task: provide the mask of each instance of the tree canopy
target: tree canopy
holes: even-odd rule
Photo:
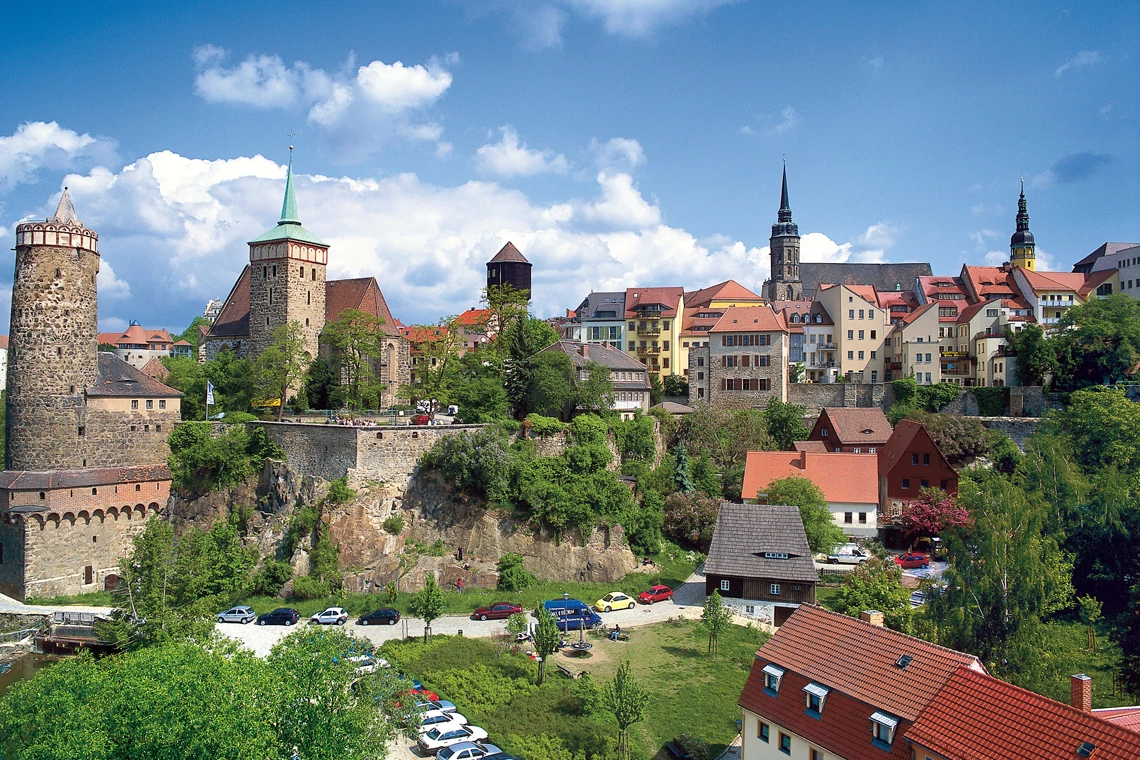
[[[830,553],[846,540],[843,531],[834,521],[828,503],[819,487],[809,479],[793,475],[785,478],[772,480],[767,489],[767,503],[798,506],[809,545],[813,553]]]

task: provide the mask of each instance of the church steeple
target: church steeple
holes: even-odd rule
[[[1018,212],[1016,216],[1016,230],[1011,239],[1011,248],[1010,265],[1019,266],[1032,272],[1035,268],[1035,242],[1033,234],[1029,231],[1029,215],[1027,209],[1027,202],[1024,190],[1024,178],[1021,182],[1021,192],[1018,203]]]
[[[798,232],[798,227],[792,219],[789,197],[785,164],[782,175],[781,198],[777,221],[772,227],[770,242],[770,280],[765,283],[764,294],[770,300],[798,300],[802,294],[802,284],[800,276],[799,257],[800,238]]]
[[[778,220],[782,222],[791,222],[791,212],[788,192],[786,170],[786,162],[783,168],[782,179],[781,204],[778,214]]]
[[[292,224],[301,225],[298,212],[293,180],[292,159],[293,146],[290,146],[289,162],[287,171],[286,184],[281,216],[278,224]]]

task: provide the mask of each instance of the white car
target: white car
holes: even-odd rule
[[[487,739],[488,734],[482,727],[453,724],[446,724],[420,734],[417,743],[420,750],[423,754],[435,754],[444,748],[464,742],[479,742]]]
[[[434,728],[438,728],[444,730],[460,726],[465,726],[468,722],[465,716],[457,712],[449,712],[442,710],[430,710],[423,713],[420,718],[419,732],[423,733]]]
[[[828,555],[828,562],[831,564],[862,564],[866,562],[870,559],[870,555],[861,549],[855,544],[845,544],[836,552]]]
[[[426,701],[418,701],[415,706],[417,710],[429,711],[436,710],[448,713],[453,713],[457,712],[457,708],[455,704],[446,700],[430,700]]]
[[[361,675],[370,674],[374,673],[381,668],[389,668],[390,664],[386,659],[370,655],[364,654],[347,658],[352,662],[357,664],[356,672]]]
[[[440,750],[437,757],[443,760],[479,760],[499,755],[503,752],[499,747],[491,744],[471,742],[462,742]]]
[[[349,616],[347,612],[342,608],[338,607],[330,607],[323,611],[312,616],[310,620],[310,624],[333,625],[343,625],[347,623]]]

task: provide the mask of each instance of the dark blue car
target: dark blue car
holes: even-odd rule
[[[591,610],[589,606],[576,599],[564,599],[562,600],[549,600],[544,603],[544,608],[553,615],[560,631],[565,632],[582,628],[590,629],[600,625],[602,621],[601,617]]]

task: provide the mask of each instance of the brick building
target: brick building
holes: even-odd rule
[[[890,515],[908,502],[918,498],[922,488],[936,487],[950,494],[957,494],[958,475],[943,455],[924,427],[918,422],[904,419],[899,422],[886,445],[879,451],[878,462],[880,509],[885,515]]]
[[[10,338],[10,391],[7,398],[7,470],[0,474],[0,592],[17,597],[80,593],[117,585],[117,563],[146,518],[165,508],[170,483],[167,436],[180,416],[181,395],[114,355],[97,351],[97,275],[99,268],[98,235],[79,222],[66,187],[54,216],[45,221],[18,224]]]
[[[829,452],[837,452],[875,454],[891,437],[892,429],[886,416],[880,407],[859,408],[825,407],[821,411],[807,440],[821,442]]]
[[[710,330],[707,345],[697,348],[689,347],[689,404],[705,401],[717,407],[734,409],[759,408],[766,406],[770,397],[774,396],[782,401],[787,401],[789,336],[788,330],[781,317],[769,306],[727,308],[723,315]]]

